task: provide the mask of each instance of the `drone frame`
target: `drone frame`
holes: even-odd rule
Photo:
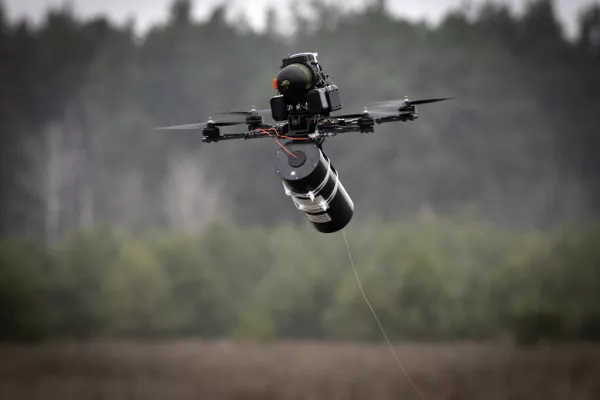
[[[272,124],[264,124],[261,119],[248,119],[244,122],[220,123],[224,125],[248,124],[248,131],[221,134],[218,128],[219,124],[209,121],[203,130],[204,136],[202,141],[206,143],[237,139],[249,139],[270,137],[276,139],[280,138],[295,141],[310,141],[320,144],[328,137],[332,137],[342,133],[354,132],[367,133],[375,133],[375,125],[385,123],[414,121],[419,119],[415,105],[447,100],[448,98],[421,100],[413,102],[406,98],[400,102],[401,106],[393,106],[399,101],[394,101],[378,103],[381,107],[370,113],[365,106],[363,113],[327,116],[317,116],[318,120],[313,133],[295,133],[291,135],[287,134],[288,121]],[[229,114],[239,114],[246,113],[255,116],[259,113],[253,107],[251,112],[233,112]],[[396,110],[393,114],[391,109]]]
[[[368,111],[366,106],[362,113],[329,116],[319,115],[306,115],[306,117],[316,120],[314,127],[306,132],[299,132],[289,133],[289,120],[273,124],[265,124],[261,114],[268,113],[268,109],[256,110],[254,105],[250,111],[231,111],[217,114],[246,115],[245,121],[213,121],[211,117],[206,123],[200,123],[158,128],[160,130],[202,130],[203,134],[202,142],[206,143],[242,139],[273,138],[278,145],[291,156],[295,156],[279,140],[311,142],[321,147],[326,138],[349,132],[375,133],[375,125],[392,122],[403,122],[414,121],[418,119],[416,105],[424,104],[448,100],[453,98],[440,98],[412,101],[406,97],[402,100],[396,100],[374,103],[374,111]],[[221,133],[219,126],[248,125],[248,130],[244,132]]]

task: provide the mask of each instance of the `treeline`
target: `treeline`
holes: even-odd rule
[[[214,221],[228,221],[243,225],[277,226],[288,221],[300,222],[302,217],[292,211],[272,166],[276,146],[268,140],[202,146],[200,132],[154,132],[153,127],[206,120],[212,113],[230,109],[266,108],[274,92],[271,84],[283,57],[298,51],[318,51],[324,68],[340,88],[345,112],[361,111],[366,102],[391,99],[454,96],[457,100],[419,108],[420,118],[416,123],[379,126],[375,135],[349,135],[328,141],[325,146],[357,207],[356,220],[401,219],[426,209],[439,215],[455,215],[468,208],[501,226],[526,229],[550,227],[565,221],[583,221],[598,216],[600,187],[597,158],[600,99],[600,7],[591,5],[582,16],[576,40],[566,40],[550,0],[531,1],[522,16],[501,5],[486,4],[474,11],[454,10],[435,29],[388,14],[383,1],[353,13],[341,11],[341,3],[315,1],[291,14],[298,33],[286,38],[276,10],[270,12],[267,32],[254,32],[241,21],[228,21],[226,6],[217,7],[205,22],[192,20],[190,0],[175,0],[167,20],[139,38],[131,25],[120,26],[104,18],[84,20],[68,9],[53,9],[38,27],[23,21],[8,21],[0,7],[0,235],[34,234],[52,245],[70,231],[108,226],[131,230],[164,229],[195,234]]]
[[[0,245],[0,335],[3,340],[47,340],[58,339],[214,337],[267,340],[280,338],[366,340],[381,340],[380,332],[357,287],[342,235],[318,235],[310,228],[283,227],[275,230],[214,225],[198,236],[156,233],[140,235],[104,230],[74,233],[49,252],[31,240],[4,240]],[[565,341],[600,339],[599,265],[600,261],[600,226],[583,230],[562,229],[547,233],[516,234],[481,224],[466,224],[448,220],[420,219],[400,224],[375,224],[347,231],[351,250],[364,288],[392,340],[516,340],[521,343],[532,343],[540,340]]]

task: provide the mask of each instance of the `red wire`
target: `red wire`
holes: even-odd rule
[[[267,129],[258,129],[258,131],[267,134],[268,136],[273,137],[268,131],[273,130],[277,136],[278,137],[291,140],[293,141],[300,140],[307,140],[307,138],[295,138],[287,136],[283,136],[279,135],[279,133],[276,128],[269,128]],[[290,155],[295,158],[297,158],[297,157],[281,143],[275,138],[274,137],[275,142],[289,155]]]

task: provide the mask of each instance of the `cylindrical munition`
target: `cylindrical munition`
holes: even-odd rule
[[[284,189],[287,196],[291,197],[296,207],[305,214],[312,225],[319,231],[323,233],[331,233],[339,231],[351,221],[354,211],[353,203],[339,179],[337,172],[332,165],[329,159],[316,144],[310,142],[288,141],[284,145],[292,155],[280,148],[277,153],[276,162],[276,170],[283,182]]]

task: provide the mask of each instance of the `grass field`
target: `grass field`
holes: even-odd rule
[[[106,343],[0,347],[0,395],[2,399],[96,400],[105,399],[208,399],[265,400],[420,399],[419,395],[405,378],[387,347],[371,345],[281,342],[265,345],[245,343],[180,341],[165,343]],[[397,346],[398,356],[414,382],[427,399],[480,399],[573,400],[600,399],[600,347],[584,346],[543,347],[531,349],[521,349],[497,345],[413,345]]]

